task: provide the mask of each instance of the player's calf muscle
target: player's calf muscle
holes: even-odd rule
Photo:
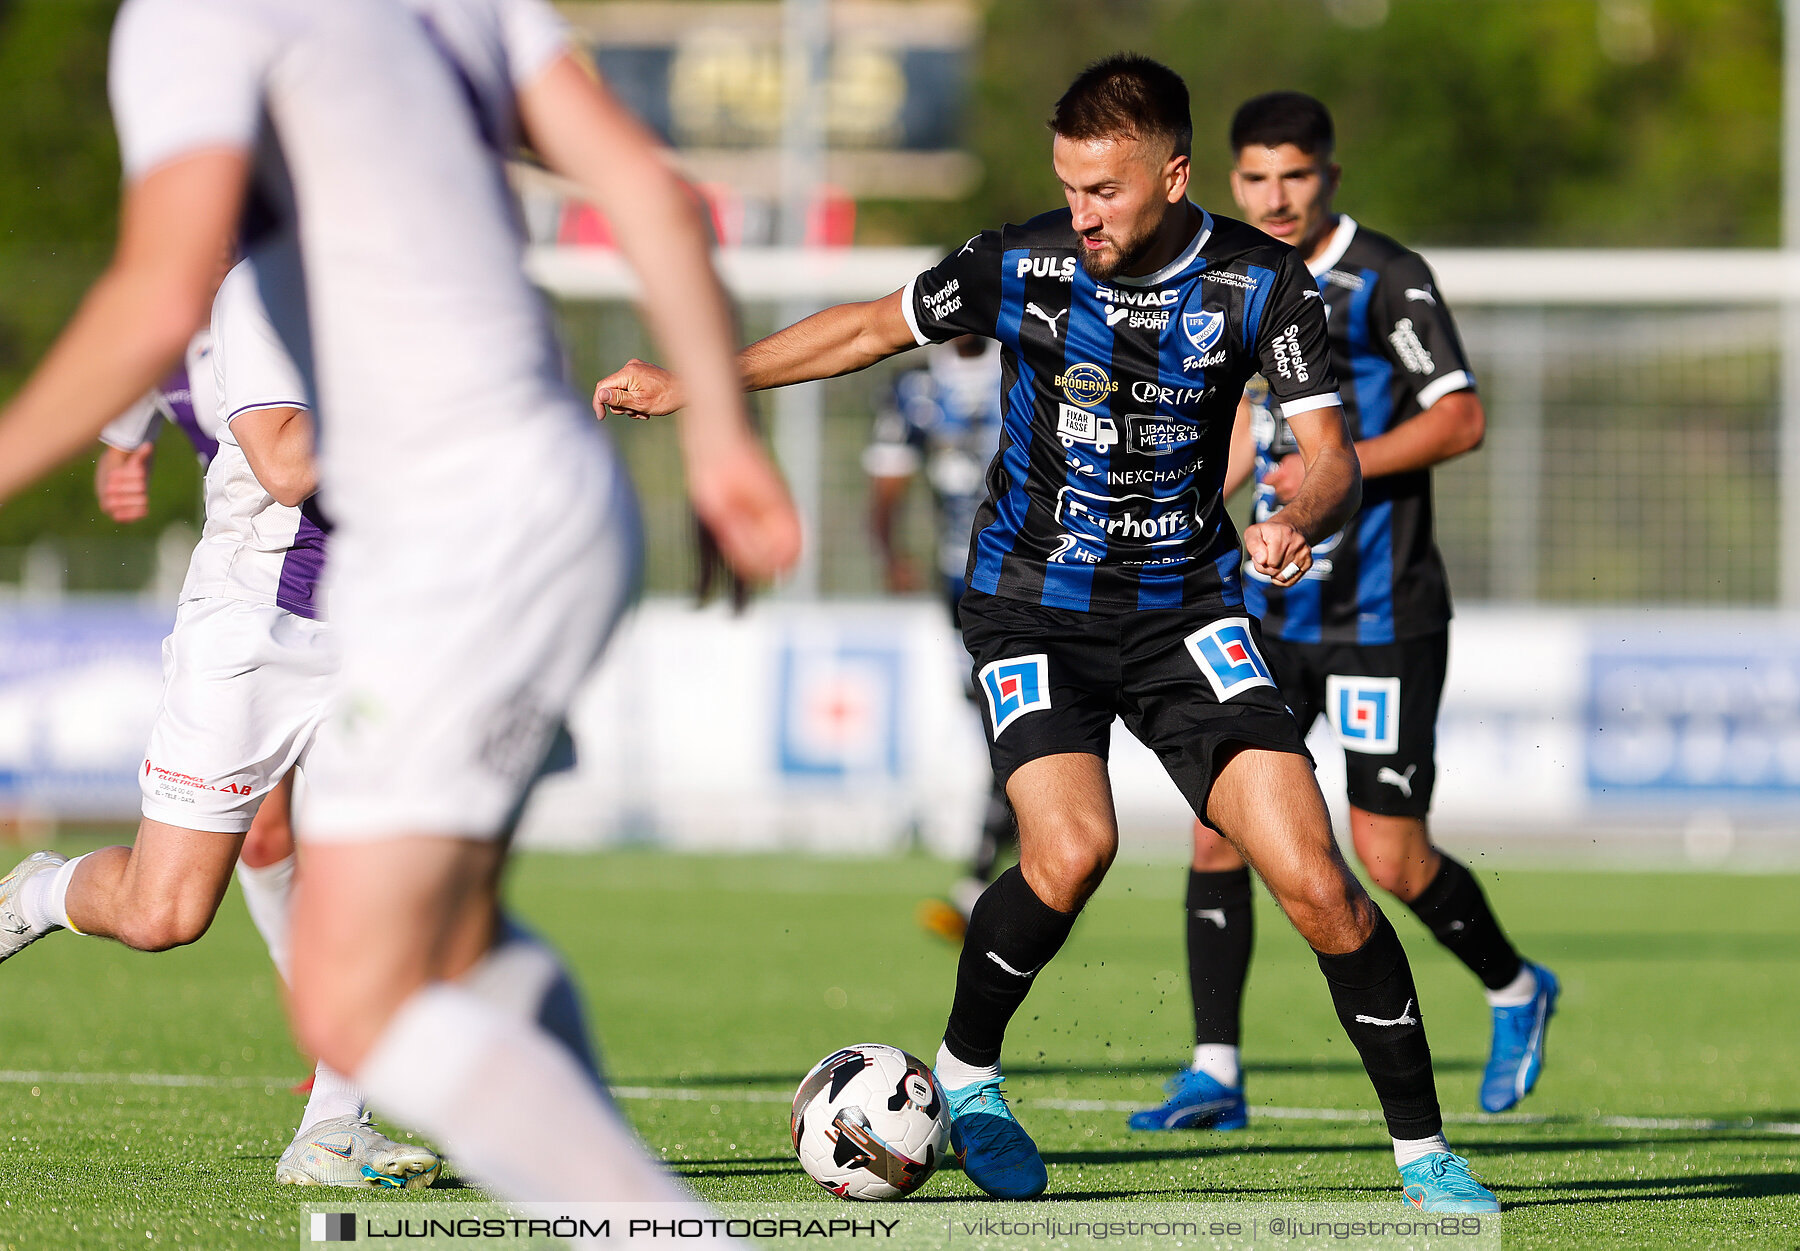
[[[1375,912],[1371,901],[1346,864],[1332,836],[1328,813],[1311,771],[1300,756],[1253,749],[1238,750],[1220,767],[1208,808],[1214,827],[1235,845],[1263,879],[1293,925],[1315,950],[1332,955],[1357,949],[1373,933]]]
[[[206,933],[227,887],[238,844],[228,835],[199,835],[158,824],[153,832],[148,821],[140,834],[140,847],[105,847],[85,858],[71,884],[66,905],[70,919],[82,933],[112,938],[139,951],[159,951],[191,943]],[[165,833],[219,842],[212,854],[200,857],[179,854],[178,849],[167,847]]]

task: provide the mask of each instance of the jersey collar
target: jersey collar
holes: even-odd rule
[[[1168,282],[1194,262],[1212,233],[1214,223],[1209,213],[1199,206],[1188,201],[1200,214],[1201,219],[1200,226],[1193,238],[1178,256],[1167,265],[1151,274],[1143,276],[1116,275],[1107,282],[1121,286],[1144,287],[1161,285]]]
[[[1356,222],[1347,214],[1340,214],[1339,224],[1334,232],[1326,249],[1316,260],[1308,262],[1308,270],[1315,279],[1335,267],[1350,245],[1358,227]]]

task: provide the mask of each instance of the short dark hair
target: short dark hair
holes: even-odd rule
[[[1273,148],[1291,144],[1310,156],[1328,158],[1335,148],[1335,133],[1331,116],[1325,105],[1314,97],[1295,91],[1276,91],[1257,96],[1242,104],[1234,115],[1230,129],[1230,144],[1234,156],[1251,145]]]
[[[1077,76],[1056,104],[1048,124],[1055,134],[1068,139],[1087,140],[1123,137],[1142,139],[1161,137],[1171,140],[1173,155],[1191,156],[1192,128],[1188,87],[1180,76],[1165,65],[1136,53],[1120,53],[1092,63]]]

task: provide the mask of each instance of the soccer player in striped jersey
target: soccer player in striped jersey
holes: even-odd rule
[[[1274,677],[1303,728],[1324,714],[1345,755],[1353,844],[1373,880],[1406,905],[1480,979],[1492,1011],[1492,1047],[1478,1097],[1483,1111],[1504,1111],[1530,1092],[1542,1067],[1545,1030],[1559,995],[1554,974],[1516,954],[1470,870],[1432,844],[1426,821],[1435,780],[1435,724],[1445,675],[1451,610],[1444,565],[1433,540],[1431,468],[1480,444],[1485,416],[1453,319],[1423,258],[1332,208],[1340,179],[1330,115],[1321,102],[1297,92],[1277,92],[1245,102],[1232,121],[1233,191],[1250,224],[1295,245],[1320,283],[1329,318],[1333,368],[1350,384],[1343,395],[1365,482],[1361,511],[1341,530],[1315,547],[1313,567],[1288,587],[1250,573],[1245,600],[1260,618]],[[1191,1066],[1171,1079],[1165,1104],[1132,1115],[1134,1129],[1239,1128],[1247,1121],[1239,1062],[1241,1004],[1251,949],[1251,886],[1245,862],[1227,839],[1197,822],[1186,900],[1187,940],[1197,1042]],[[1241,408],[1227,493],[1255,474],[1255,517],[1272,516],[1292,495],[1304,472],[1292,434],[1257,381]]]
[[[1292,586],[1313,565],[1312,549],[1354,515],[1361,484],[1331,365],[1323,300],[1296,251],[1241,222],[1214,215],[1187,200],[1191,130],[1186,84],[1165,65],[1127,54],[1089,66],[1055,105],[1052,160],[1068,206],[1021,225],[980,233],[886,299],[828,309],[744,350],[738,359],[746,386],[757,389],[846,373],[915,346],[975,333],[1001,342],[1006,406],[999,452],[987,471],[988,496],[976,518],[960,624],[986,704],[991,758],[1019,818],[1021,861],[986,890],[970,918],[937,1072],[950,1098],[954,1142],[970,1179],[995,1197],[1032,1197],[1048,1184],[1044,1161],[1000,1094],[1003,1031],[1107,870],[1118,843],[1105,760],[1115,716],[1153,749],[1198,815],[1223,831],[1257,869],[1317,955],[1340,1018],[1379,1094],[1408,1199],[1430,1210],[1497,1210],[1496,1201],[1445,1143],[1416,989],[1397,935],[1341,859],[1303,742],[1260,653],[1259,632],[1244,603],[1240,544],[1221,497],[1237,400],[1258,371],[1301,448],[1305,475],[1290,500],[1243,535],[1250,565],[1275,585]],[[679,408],[683,389],[660,370],[636,362],[598,384],[596,406],[650,415]]]
[[[109,77],[125,175],[119,248],[27,386],[0,413],[0,501],[77,451],[175,361],[199,317],[211,260],[234,230],[255,266],[273,327],[300,371],[319,424],[321,499],[334,524],[330,600],[342,662],[310,762],[293,916],[291,1010],[302,1046],[367,1089],[375,1105],[447,1146],[463,1173],[516,1201],[690,1200],[692,1196],[646,1155],[603,1092],[572,985],[557,956],[502,913],[498,888],[510,832],[533,783],[551,759],[567,704],[596,661],[633,587],[639,550],[634,496],[615,454],[565,383],[549,310],[522,270],[519,222],[501,164],[522,139],[601,204],[644,284],[646,317],[696,395],[679,426],[691,498],[740,575],[765,579],[793,565],[801,536],[792,503],[753,431],[732,367],[733,325],[693,199],[646,132],[584,66],[554,9],[532,0],[126,0],[115,27]]]

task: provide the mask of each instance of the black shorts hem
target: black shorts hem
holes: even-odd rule
[[[1351,808],[1376,816],[1421,819],[1427,818],[1431,809],[1432,795],[1428,793],[1409,799],[1398,797],[1392,802],[1381,800],[1374,803],[1367,802],[1368,795],[1346,796]]]
[[[1289,718],[1289,728],[1283,729],[1272,725],[1266,730],[1251,726],[1234,727],[1209,737],[1204,753],[1197,757],[1188,752],[1159,756],[1166,772],[1199,820],[1211,824],[1207,811],[1213,786],[1216,781],[1222,755],[1229,749],[1259,749],[1300,756],[1311,768],[1316,762]]]

